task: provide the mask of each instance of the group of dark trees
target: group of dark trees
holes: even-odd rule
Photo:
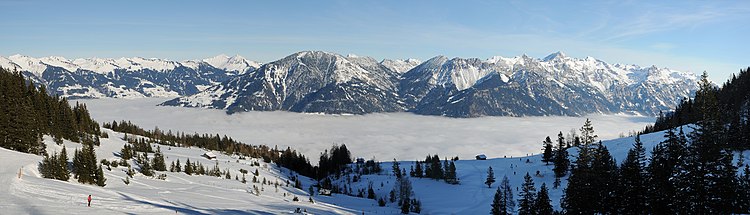
[[[409,178],[406,174],[406,170],[401,168],[399,163],[394,159],[392,166],[392,173],[396,178],[396,182],[392,190],[389,194],[389,198],[390,202],[397,202],[403,214],[409,214],[410,212],[419,213],[421,212],[421,201],[415,198],[411,182]]]
[[[262,158],[266,162],[274,162],[293,171],[297,172],[302,175],[313,178],[317,177],[317,168],[310,164],[309,160],[305,156],[290,148],[285,150],[281,150],[263,145],[249,145],[235,140],[225,135],[223,137],[218,134],[213,135],[207,134],[187,134],[180,132],[173,133],[171,130],[164,132],[157,127],[153,130],[146,130],[128,121],[123,121],[120,122],[104,123],[103,127],[114,131],[138,135],[146,138],[126,138],[132,145],[131,147],[139,148],[139,151],[151,151],[149,145],[154,143],[163,145],[183,147],[197,147],[209,150],[214,150],[223,152],[227,154],[238,155],[242,157]]]
[[[56,96],[50,96],[43,85],[36,87],[30,80],[25,80],[21,72],[12,72],[0,67],[0,147],[22,152],[42,155],[46,154],[46,148],[42,140],[43,135],[52,135],[57,143],[61,143],[63,138],[76,142],[92,143],[98,145],[99,141],[99,125],[91,118],[85,105],[79,104],[71,107],[66,99]]]
[[[412,177],[423,178],[429,178],[437,180],[443,180],[447,183],[452,184],[458,184],[459,180],[456,173],[456,167],[454,161],[454,159],[441,161],[437,154],[432,156],[431,155],[427,155],[424,161],[415,161],[415,165],[411,167],[409,174]]]
[[[104,186],[106,180],[103,175],[102,169],[97,163],[93,145],[99,145],[99,138],[100,134],[99,125],[91,118],[85,105],[77,104],[71,107],[66,99],[49,95],[44,86],[36,87],[31,80],[25,80],[21,72],[12,72],[0,67],[0,147],[22,152],[36,154],[45,156],[39,166],[39,170],[43,177],[67,181],[72,173],[79,182]],[[43,135],[51,135],[57,144],[62,144],[62,140],[66,139],[83,144],[83,149],[75,149],[72,165],[69,162],[65,146],[60,153],[55,152],[50,156],[46,151],[46,146],[42,139]]]
[[[344,169],[348,167],[347,165],[352,163],[352,159],[350,151],[347,148],[345,144],[340,145],[342,146],[334,145],[333,144],[332,148],[321,153],[319,161],[317,178],[321,178],[328,175],[333,174],[340,174]]]
[[[517,213],[520,215],[546,215],[554,213],[546,184],[542,184],[538,192],[536,190],[532,177],[527,173],[524,178],[524,183],[522,184],[518,202],[518,209]],[[492,202],[490,214],[495,215],[506,215],[513,214],[516,205],[508,178],[504,177],[500,185],[497,189]]]
[[[95,184],[99,186],[105,186],[106,179],[104,176],[102,166],[97,164],[97,160],[93,143],[84,143],[81,150],[75,149],[72,164],[68,163],[67,151],[64,145],[60,153],[54,152],[51,156],[46,153],[38,168],[42,176],[42,177],[66,181],[70,180],[70,174],[73,173],[78,182],[88,184]]]
[[[739,168],[750,169],[741,158],[737,164],[733,162],[734,151],[738,149],[733,144],[731,122],[727,122],[718,99],[718,91],[703,74],[692,108],[699,118],[692,127],[693,131],[684,134],[682,127],[676,128],[668,127],[664,135],[665,139],[654,147],[651,156],[647,158],[640,136],[636,136],[633,145],[622,164],[618,166],[605,146],[600,143],[591,143],[593,135],[582,130],[582,144],[579,148],[579,154],[571,169],[562,203],[563,212],[574,214],[741,214],[750,213],[750,171],[737,172]]]
[[[548,165],[551,161],[554,165],[553,170],[555,177],[555,181],[552,188],[558,188],[560,184],[560,178],[566,176],[570,166],[570,161],[569,161],[567,149],[573,146],[580,146],[580,142],[581,138],[577,136],[571,136],[575,141],[566,141],[565,137],[564,137],[562,132],[558,132],[556,143],[553,143],[550,137],[548,135],[543,142],[542,162]],[[586,124],[583,126],[587,129],[586,133],[593,132],[593,128],[591,126],[590,122],[587,118]],[[589,128],[592,131],[588,131]]]
[[[665,130],[669,128],[674,128],[683,125],[695,123],[703,119],[705,112],[700,108],[706,105],[700,104],[708,100],[715,100],[721,122],[726,127],[728,147],[734,150],[746,150],[750,149],[750,133],[750,113],[750,67],[730,76],[728,81],[723,84],[721,88],[710,86],[705,89],[701,89],[707,93],[696,93],[695,98],[691,99],[685,98],[679,103],[673,112],[663,113],[658,117],[654,125],[647,126],[642,133],[648,133]],[[708,96],[713,98],[705,98]]]

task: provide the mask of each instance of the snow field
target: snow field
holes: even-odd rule
[[[369,211],[370,203],[366,200],[352,197],[336,195],[332,197],[313,196],[316,203],[312,204],[308,200],[307,186],[313,183],[311,179],[300,177],[304,190],[293,188],[293,180],[289,188],[285,186],[290,171],[255,159],[242,160],[215,152],[217,156],[217,160],[209,160],[201,156],[205,151],[198,148],[185,148],[160,145],[168,169],[172,161],[179,159],[183,166],[189,157],[191,162],[200,162],[205,168],[211,169],[217,161],[222,171],[229,169],[232,179],[221,177],[189,175],[175,172],[156,172],[156,175],[163,173],[167,175],[166,181],[147,176],[137,173],[127,186],[122,180],[126,178],[127,167],[120,166],[109,171],[105,167],[106,187],[80,184],[73,178],[68,182],[42,178],[37,169],[42,157],[0,149],[0,156],[4,162],[0,163],[0,191],[6,195],[0,195],[0,209],[2,213],[17,214],[172,214],[275,214],[289,213],[297,208],[305,209],[311,214],[354,214],[364,209]],[[111,138],[101,138],[101,146],[96,147],[97,159],[120,160],[117,156],[125,142],[121,138],[125,135],[105,129]],[[80,149],[83,145],[65,140],[64,144],[71,160],[75,149]],[[59,152],[63,147],[55,144],[50,137],[45,137],[48,152]],[[247,185],[234,179],[235,174],[241,179],[240,169],[245,169],[249,172],[246,176]],[[277,192],[272,184],[261,185],[263,178],[272,183],[278,181],[280,185]],[[252,183],[253,171],[259,169],[258,183]],[[93,197],[92,207],[86,207],[86,198],[90,193]],[[253,184],[262,190],[257,197],[254,193]],[[22,166],[22,178],[18,178],[18,171]],[[134,170],[138,170],[137,166],[130,160]],[[299,198],[299,202],[291,201],[295,196]],[[250,166],[257,161],[261,166]],[[153,159],[153,152],[148,156]]]

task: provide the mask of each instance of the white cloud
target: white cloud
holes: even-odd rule
[[[380,160],[389,160],[395,158],[402,160],[411,160],[437,153],[442,156],[458,156],[465,159],[470,158],[479,153],[486,153],[489,157],[518,156],[540,152],[542,139],[547,136],[553,137],[560,131],[567,133],[572,129],[580,128],[586,118],[579,117],[489,117],[462,119],[430,116],[420,116],[407,113],[377,114],[350,116],[315,115],[284,112],[252,112],[230,115],[218,110],[172,107],[155,107],[161,99],[137,99],[133,100],[103,99],[78,101],[86,103],[93,117],[102,122],[110,122],[114,120],[129,120],[147,129],[152,129],[156,126],[163,130],[173,129],[188,133],[222,133],[249,144],[264,144],[281,148],[292,147],[304,153],[312,162],[317,162],[319,153],[335,144],[345,144],[353,152],[353,156],[370,157],[374,156]],[[620,116],[591,116],[597,134],[603,139],[615,138],[622,132],[640,129],[653,122],[653,118]]]

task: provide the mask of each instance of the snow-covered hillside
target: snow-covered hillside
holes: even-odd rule
[[[217,163],[222,171],[229,170],[232,180],[220,177],[188,175],[184,173],[166,172],[167,178],[163,180],[136,174],[128,186],[122,181],[127,177],[126,173],[127,167],[119,166],[109,171],[105,170],[106,187],[78,184],[72,177],[70,182],[41,178],[37,167],[42,157],[8,150],[0,147],[0,194],[2,214],[205,214],[277,214],[290,213],[298,208],[305,210],[311,214],[358,214],[363,210],[369,212],[394,213],[395,209],[376,208],[373,201],[345,196],[314,196],[314,204],[309,202],[307,188],[313,181],[304,177],[300,177],[304,190],[296,189],[291,185],[286,187],[286,182],[293,173],[286,169],[254,159],[241,160],[236,157],[217,153],[217,159],[209,160],[201,156],[205,151],[198,148],[187,148],[160,146],[167,165],[178,159],[184,164],[188,159],[192,162],[198,162],[210,169]],[[125,135],[105,129],[111,138],[101,138],[101,146],[96,147],[97,159],[120,160],[117,156],[125,142],[121,138]],[[81,148],[81,144],[65,141],[68,156],[72,158],[74,149]],[[48,152],[60,151],[62,147],[54,144],[51,138],[45,137]],[[241,181],[242,175],[240,169],[248,170],[246,185],[235,179],[236,175]],[[253,173],[257,168],[259,183],[252,183]],[[86,199],[87,195],[92,195],[92,207],[86,207]],[[253,186],[257,186],[261,192],[256,196]],[[277,190],[273,184],[277,182],[281,184]],[[264,178],[270,183],[261,185]],[[293,197],[299,197],[299,202],[293,201]],[[253,166],[256,161],[261,166]]]
[[[0,149],[0,190],[3,213],[14,214],[154,214],[277,214],[290,213],[298,208],[314,214],[394,214],[398,212],[397,207],[392,203],[380,208],[374,200],[335,194],[331,196],[314,195],[315,204],[308,202],[307,188],[313,181],[301,176],[304,191],[285,184],[291,173],[285,169],[253,159],[244,160],[218,153],[217,160],[209,160],[201,156],[206,151],[196,148],[187,148],[160,146],[168,164],[178,159],[183,163],[188,159],[192,162],[199,162],[209,168],[216,164],[223,170],[228,170],[232,175],[232,180],[219,177],[187,175],[183,173],[166,172],[166,181],[136,174],[127,186],[122,180],[127,177],[126,168],[121,166],[105,172],[107,186],[103,187],[79,184],[72,179],[68,182],[41,178],[37,168],[40,156]],[[422,200],[422,214],[487,214],[497,183],[490,189],[484,183],[488,166],[494,167],[496,178],[509,177],[512,187],[519,187],[526,173],[531,174],[537,187],[545,183],[551,188],[554,178],[551,165],[545,165],[538,154],[525,157],[492,158],[487,160],[460,160],[456,162],[460,185],[450,185],[441,181],[419,178],[411,178],[416,198]],[[386,196],[393,186],[395,178],[388,171],[391,163],[382,163],[386,172],[376,175],[366,175],[358,182],[352,183],[352,189],[366,189],[371,181],[377,196]],[[125,143],[122,139],[124,134],[105,129],[111,138],[103,138],[100,146],[96,148],[97,159],[117,160],[119,151]],[[603,141],[616,160],[621,162],[634,141],[632,137]],[[648,153],[657,143],[663,140],[663,131],[640,136]],[[549,190],[552,204],[559,209],[559,201],[567,182],[563,178],[561,188]],[[258,179],[281,183],[277,191],[274,186],[251,182],[252,174],[257,168],[259,175]],[[48,152],[60,151],[61,146],[55,145],[50,137],[45,137]],[[238,169],[245,169],[252,173],[247,174],[247,185],[235,180],[234,176],[242,177]],[[65,141],[70,157],[75,148],[81,148],[81,144]],[[86,198],[89,194],[93,196],[92,207],[86,207]],[[409,169],[414,161],[400,161],[402,167]],[[258,186],[261,191],[256,195],[253,186]],[[295,196],[299,198],[299,202],[291,201]],[[571,157],[576,155],[572,148]],[[490,157],[499,157],[490,153]],[[254,166],[255,161],[261,165]]]

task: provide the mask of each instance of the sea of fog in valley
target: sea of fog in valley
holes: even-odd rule
[[[428,154],[438,154],[442,157],[451,156],[458,156],[462,159],[473,159],[474,155],[482,153],[490,157],[519,156],[541,152],[541,141],[549,135],[554,141],[558,132],[568,133],[573,129],[579,129],[587,117],[591,119],[599,139],[612,139],[631,131],[642,129],[645,125],[653,123],[654,117],[618,115],[593,115],[582,117],[547,116],[543,117],[501,117],[455,118],[416,115],[409,113],[383,113],[363,115],[328,115],[285,112],[251,112],[228,115],[222,110],[163,106],[156,106],[166,98],[120,99],[104,99],[76,100],[86,104],[93,118],[101,122],[128,120],[147,129],[156,128],[175,131],[224,134],[248,144],[261,144],[276,146],[281,149],[290,146],[308,156],[312,162],[317,162],[319,153],[335,144],[346,144],[355,157],[375,158],[382,161],[395,159],[402,160],[422,159]]]

